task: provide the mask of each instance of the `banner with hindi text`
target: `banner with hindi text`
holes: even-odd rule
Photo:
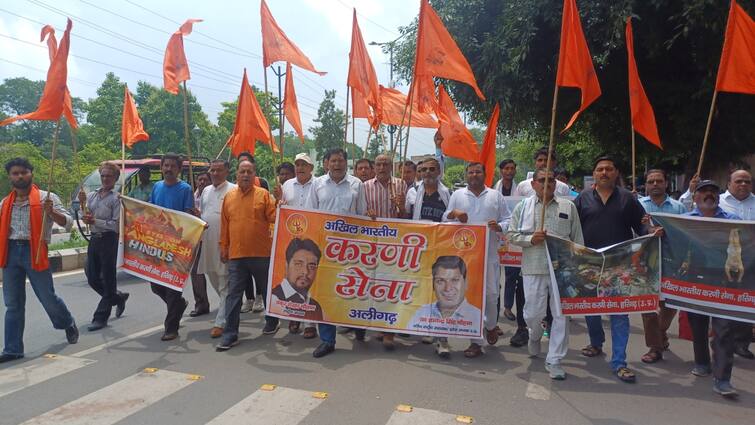
[[[168,209],[128,197],[122,196],[121,230],[118,257],[118,265],[125,272],[180,292],[190,278],[192,265],[205,225],[204,221],[187,213]]]
[[[268,314],[285,319],[327,323],[351,327],[425,335],[481,338],[483,324],[485,267],[487,231],[485,226],[386,219],[373,220],[363,217],[332,214],[283,206],[278,211],[268,284],[267,303]]]
[[[661,295],[666,306],[702,314],[755,323],[755,221],[731,220],[653,213],[652,220],[664,227],[665,236],[662,240],[662,275]]]
[[[559,307],[559,314],[570,315],[620,314],[652,312],[657,310],[659,303],[660,271],[658,238],[648,235],[596,250],[548,234],[546,241],[549,266],[552,282],[553,293],[558,297],[556,303]]]

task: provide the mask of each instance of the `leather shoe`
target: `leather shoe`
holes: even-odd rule
[[[313,355],[314,358],[320,358],[329,354],[335,351],[335,346],[331,344],[324,342],[323,342],[314,350]]]
[[[210,334],[211,338],[218,338],[221,336],[222,336],[224,329],[220,327],[213,327],[211,330]]]
[[[743,358],[753,360],[751,359],[755,359],[755,354],[752,353],[747,347],[741,346],[736,346],[734,350],[734,353]]]
[[[196,317],[208,314],[209,312],[210,311],[200,310],[192,310],[189,314],[190,317]]]
[[[104,322],[97,321],[93,321],[87,328],[88,331],[93,332],[91,331],[96,331],[102,329],[108,325]]]
[[[23,358],[23,355],[18,355],[8,354],[2,353],[4,354],[0,354],[0,363],[3,363]]]
[[[161,341],[170,341],[175,339],[178,338],[178,333],[176,332],[165,332],[161,337]]]
[[[75,344],[78,342],[79,336],[79,331],[75,323],[69,327],[65,329],[66,337],[69,344]]]
[[[120,296],[120,300],[116,306],[115,315],[116,318],[120,318],[123,314],[125,310],[125,305],[127,300],[129,299],[130,295],[129,293],[121,293]]]
[[[315,327],[306,327],[304,330],[302,337],[305,339],[312,339],[316,337],[317,335],[317,331]]]

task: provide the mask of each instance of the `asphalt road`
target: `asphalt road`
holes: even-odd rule
[[[418,338],[397,338],[398,348],[388,353],[369,334],[367,342],[360,343],[339,334],[336,353],[319,360],[310,356],[318,340],[303,340],[300,335],[289,335],[285,325],[275,336],[263,336],[261,314],[242,313],[241,344],[224,354],[213,351],[216,341],[209,338],[212,317],[184,318],[179,341],[160,342],[165,307],[144,282],[120,274],[120,289],[132,293],[123,318],[111,320],[107,329],[92,333],[84,330],[98,299],[87,285],[82,273],[64,273],[56,277],[56,288],[72,310],[82,330],[79,344],[67,345],[63,332],[54,330],[31,290],[27,291],[26,359],[0,365],[0,424],[155,424],[182,425],[211,423],[427,425],[463,423],[471,418],[475,424],[619,424],[752,424],[755,417],[755,362],[736,358],[733,383],[741,393],[738,401],[728,401],[711,392],[712,379],[692,377],[692,343],[674,338],[664,361],[650,366],[638,361],[645,350],[640,318],[633,318],[629,358],[638,375],[637,384],[623,384],[610,374],[606,358],[586,359],[578,351],[586,342],[584,321],[572,319],[570,351],[564,363],[569,378],[562,382],[551,381],[543,367],[543,358],[529,359],[525,349],[507,345],[513,330],[508,320],[501,324],[506,333],[497,346],[487,348],[484,357],[470,360],[463,357],[466,341],[452,340],[453,356],[447,362],[436,357],[431,346],[422,344]],[[217,298],[211,293],[211,301],[215,306]]]

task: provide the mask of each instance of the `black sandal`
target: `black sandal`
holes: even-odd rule
[[[581,350],[581,354],[586,357],[596,357],[602,354],[603,354],[603,352],[601,348],[592,346],[593,345],[588,345]]]

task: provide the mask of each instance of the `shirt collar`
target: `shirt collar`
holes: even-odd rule
[[[301,183],[297,180],[299,179],[295,177],[291,180],[293,180],[293,185],[305,186],[313,182],[314,176],[310,176],[309,180],[308,181],[304,183]]]
[[[338,185],[349,182],[349,176],[348,174],[344,175],[343,179],[339,182],[336,183],[335,180],[333,180],[329,172],[325,175],[326,181],[324,182],[330,181],[334,183],[332,184]]]
[[[483,197],[487,192],[491,190],[490,188],[486,187],[485,186],[482,192],[481,192],[479,196],[477,196],[467,187],[465,187],[464,190],[465,190],[467,195],[478,199]]]
[[[753,198],[755,198],[755,196],[751,193],[743,200],[739,200],[732,194],[727,190],[727,191],[719,197],[722,199],[726,199],[727,201],[741,203],[749,202],[753,202]]]
[[[462,302],[456,309],[450,317],[453,318],[465,318],[463,313],[468,310],[471,306],[465,298]],[[437,317],[442,317],[440,309],[437,302],[432,304],[432,311],[433,315],[437,315]]]
[[[294,296],[298,296],[301,299],[306,303],[309,303],[309,295],[306,296],[306,298],[296,291],[287,279],[283,279],[281,283],[281,288],[286,299],[290,298]]]

